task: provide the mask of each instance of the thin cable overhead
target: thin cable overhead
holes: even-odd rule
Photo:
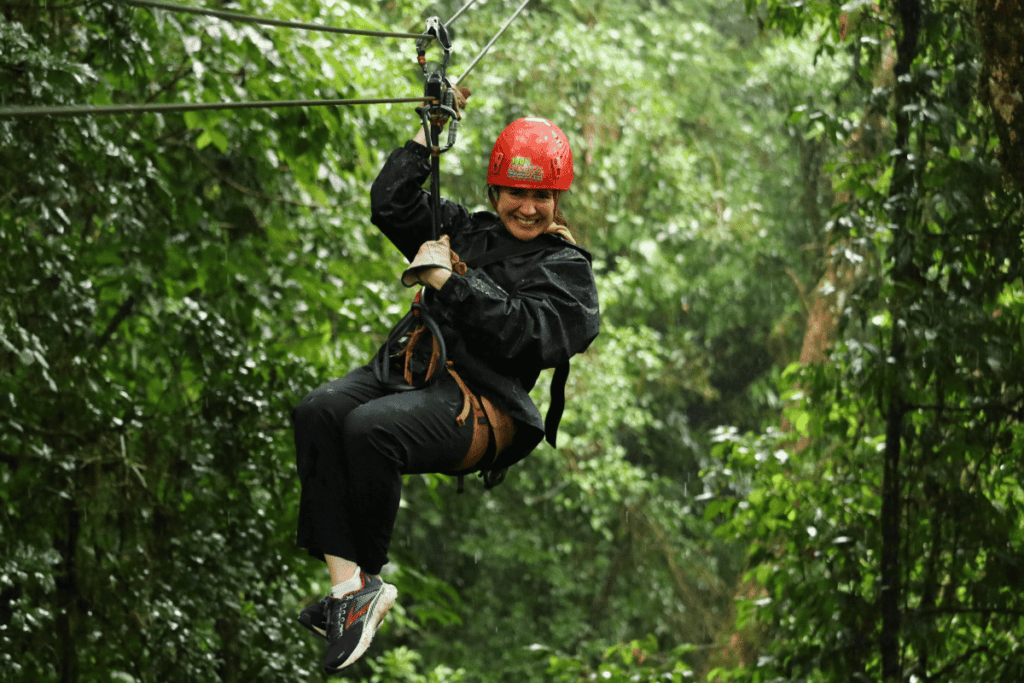
[[[448,27],[472,5],[477,1],[475,0],[470,0],[465,4],[446,22],[445,26]]]
[[[393,32],[340,28],[321,24],[287,21],[248,15],[238,12],[178,5],[154,0],[120,0],[123,4],[169,11],[209,16],[229,21],[296,29],[341,34],[377,37],[406,38],[421,38],[423,34],[400,32]]]
[[[48,115],[61,116],[109,115],[135,113],[164,113],[209,110],[270,108],[316,106],[338,106],[401,103],[423,103],[431,100],[424,97],[405,98],[349,99],[307,100],[277,100],[205,103],[165,103],[104,105],[20,106],[0,108],[0,117],[8,116],[15,117]]]
[[[342,106],[399,103],[421,103],[433,101],[426,97],[405,98],[298,100],[270,100],[239,102],[195,103],[156,103],[109,105],[48,105],[0,107],[0,117],[113,115],[132,113],[165,113],[190,111],[301,107],[312,106]],[[213,16],[226,20],[293,28],[379,37],[423,38],[423,34],[370,31],[337,28],[328,26],[253,17],[239,13],[181,6],[152,0],[121,0],[124,4]],[[524,0],[453,84],[457,85],[464,79],[523,10],[530,0]],[[447,23],[453,22],[476,1],[470,0]]]
[[[511,24],[514,19],[523,11],[530,0],[524,0],[514,13],[509,18],[495,35],[472,61],[461,75],[454,81],[453,85],[458,85],[472,70],[497,40],[506,30]]]

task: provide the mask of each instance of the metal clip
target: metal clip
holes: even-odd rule
[[[424,78],[424,97],[431,101],[416,110],[420,114],[426,136],[434,156],[450,149],[456,141],[459,126],[457,122],[460,116],[454,105],[454,94],[446,74],[452,48],[450,38],[445,26],[437,16],[427,18],[424,34],[416,43],[418,60],[423,70]],[[436,69],[432,70],[428,68],[425,53],[431,41],[436,39],[442,49],[443,55]],[[441,147],[436,135],[449,119],[451,119],[446,146]]]

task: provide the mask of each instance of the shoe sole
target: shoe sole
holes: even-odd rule
[[[323,638],[326,638],[326,629],[318,628],[311,622],[305,619],[300,615],[297,620],[301,625],[311,632]]]
[[[392,607],[397,597],[397,588],[389,584],[385,584],[372,604],[359,643],[347,659],[337,668],[323,667],[327,673],[335,673],[355,662],[369,647],[380,624]]]

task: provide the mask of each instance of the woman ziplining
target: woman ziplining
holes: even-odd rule
[[[589,252],[577,245],[557,205],[573,179],[572,153],[564,133],[549,120],[530,118],[511,123],[495,142],[487,177],[489,198],[494,211],[471,214],[462,206],[439,199],[437,179],[438,156],[455,142],[453,120],[447,148],[440,148],[437,134],[464,104],[444,74],[450,47],[444,24],[432,16],[416,47],[425,78],[425,97],[367,100],[335,100],[0,107],[0,117],[87,116],[197,110],[419,102],[422,127],[410,142],[391,154],[371,190],[372,220],[411,263],[402,275],[403,284],[423,286],[409,315],[398,324],[371,363],[312,391],[292,412],[301,493],[297,544],[326,562],[333,587],[328,595],[300,612],[299,622],[328,641],[323,667],[330,674],[351,665],[368,649],[377,628],[397,597],[397,589],[381,580],[399,505],[403,474],[434,472],[459,476],[479,473],[488,489],[501,481],[507,468],[526,457],[545,436],[554,446],[570,357],[585,350],[599,332],[599,311]],[[179,6],[153,0],[126,0],[127,4],[208,15],[227,20],[317,30],[324,27]],[[528,395],[542,369],[554,367],[551,406],[545,421]],[[423,51],[435,39],[446,53],[440,72],[428,70]],[[525,0],[461,75],[465,77],[529,2]],[[429,196],[421,187],[429,174],[434,178]]]
[[[497,137],[487,172],[488,196],[494,212],[471,213],[464,207],[442,199],[435,207],[422,187],[430,172],[431,151],[424,130],[390,155],[371,189],[372,221],[411,263],[401,277],[406,286],[422,285],[411,314],[398,325],[370,363],[312,391],[292,411],[301,493],[297,544],[328,564],[332,592],[300,612],[299,623],[328,639],[323,668],[331,674],[353,663],[364,653],[398,593],[378,575],[385,563],[400,502],[404,474],[437,473],[461,476],[479,472],[489,489],[503,478],[505,469],[526,457],[545,436],[554,445],[569,357],[584,351],[599,333],[599,309],[589,252],[576,244],[557,205],[573,179],[572,153],[565,134],[549,120],[530,117],[513,122]],[[546,422],[528,395],[542,369],[556,367],[552,404]],[[434,209],[444,234],[433,240]]]

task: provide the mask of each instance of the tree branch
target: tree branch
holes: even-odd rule
[[[320,204],[312,204],[289,199],[279,196],[269,196],[245,187],[228,177],[218,169],[192,145],[197,157],[204,166],[220,180],[237,191],[243,194],[260,200],[277,202],[305,208],[318,209],[333,208]],[[335,208],[340,205],[334,205]]]
[[[109,341],[119,326],[131,313],[136,301],[134,295],[123,302],[111,320],[96,344],[97,351],[101,350]]]
[[[1024,412],[1019,408],[1011,407],[1011,404],[997,403],[989,403],[968,407],[960,407],[938,404],[919,404],[909,403],[905,405],[908,411],[915,410],[944,411],[949,411],[963,413],[976,413],[988,410],[1002,412],[1018,418],[1024,417]],[[1022,401],[1018,398],[1011,402],[1019,405]]]
[[[976,654],[990,651],[987,646],[978,646],[965,652],[960,656],[945,666],[934,674],[927,677],[927,681],[943,681],[947,680],[947,673],[952,669],[958,668]]]
[[[188,55],[181,62],[170,80],[152,93],[144,102],[151,103],[158,97],[168,91],[184,78],[189,69],[186,69],[191,59]],[[145,113],[139,111],[132,119],[126,127],[126,130],[133,130],[141,118]]]
[[[997,614],[1011,616],[1024,616],[1024,609],[998,608],[999,607],[985,608],[969,608],[938,607],[934,608],[911,610],[911,614],[918,615],[925,615],[929,616],[933,615],[952,614]]]

